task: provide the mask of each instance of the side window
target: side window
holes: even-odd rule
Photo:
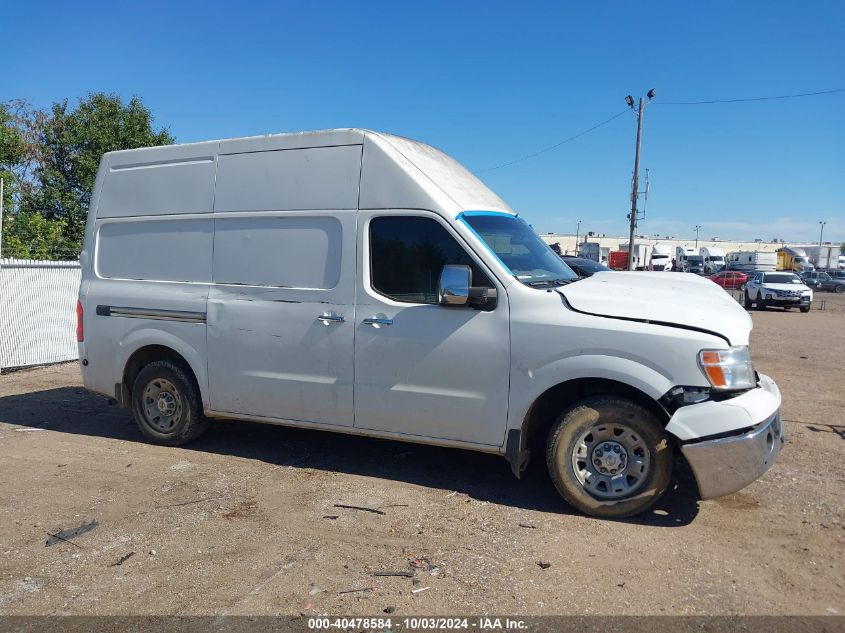
[[[233,217],[216,219],[213,258],[213,283],[310,289],[331,289],[337,285],[340,275],[342,248],[342,225],[335,217],[314,215],[307,217]]]
[[[370,224],[370,262],[372,287],[378,292],[396,301],[414,303],[436,304],[438,283],[442,267],[447,264],[471,266],[473,286],[494,287],[486,273],[480,269],[462,247],[441,224],[432,218],[404,216],[373,218]]]

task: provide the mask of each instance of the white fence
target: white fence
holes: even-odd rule
[[[80,266],[78,261],[46,261],[2,259],[0,263],[0,369],[52,363],[78,359],[76,336],[76,303],[80,281]]]

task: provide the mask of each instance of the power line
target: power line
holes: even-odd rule
[[[583,136],[590,132],[599,128],[628,112],[629,108],[625,108],[624,110],[597,124],[559,142],[532,153],[508,162],[477,172],[478,173],[485,173],[503,168],[535,157],[545,153]]]
[[[784,95],[746,98],[715,100],[670,102],[664,101],[655,102],[658,105],[693,105],[714,104],[727,103],[750,102],[796,98],[822,95],[845,92],[845,88],[839,88],[830,90],[806,93],[801,93]]]

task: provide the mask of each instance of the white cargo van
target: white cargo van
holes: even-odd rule
[[[682,455],[693,469],[702,499],[730,493],[752,482],[770,467],[781,449],[780,394],[773,380],[754,371],[748,346],[751,321],[746,312],[714,283],[690,276],[641,273],[602,274],[580,281],[521,217],[457,162],[431,147],[407,139],[362,130],[348,129],[236,139],[108,153],[103,157],[92,196],[83,252],[78,335],[84,385],[132,409],[141,433],[152,442],[176,446],[200,436],[212,418],[236,418],[472,449],[504,455],[518,477],[528,462],[531,445],[539,444],[553,481],[564,498],[585,513],[613,517],[639,513],[655,502],[669,484],[673,457]]]

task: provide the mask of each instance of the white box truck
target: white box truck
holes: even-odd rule
[[[652,248],[649,269],[653,271],[671,271],[672,266],[671,257],[671,247],[663,244],[655,244]]]
[[[814,245],[802,247],[809,261],[815,268],[824,269],[837,269],[839,264],[840,245]]]
[[[705,274],[712,275],[722,270],[726,266],[725,258],[725,254],[723,249],[716,247],[702,247],[700,250],[700,254],[703,258],[704,262],[704,270]]]
[[[634,246],[633,255],[634,265],[633,263],[634,270],[640,271],[648,269],[650,248],[645,244],[635,242]],[[629,246],[628,242],[619,243],[619,251],[626,253],[628,253]]]
[[[773,272],[777,269],[778,255],[774,252],[752,251],[736,251],[728,254],[727,263],[728,269],[747,273],[760,271],[765,272]]]
[[[537,442],[557,490],[571,505],[589,514],[614,518],[643,512],[661,496],[671,480],[673,458],[688,461],[703,499],[744,488],[772,466],[781,447],[780,392],[771,378],[755,372],[749,348],[751,318],[735,301],[712,282],[694,277],[610,272],[580,280],[518,214],[454,159],[420,142],[365,130],[345,129],[225,140],[106,153],[102,160],[91,200],[82,255],[77,334],[84,386],[130,408],[145,439],[173,447],[200,437],[212,418],[239,419],[463,448],[503,455],[519,477]]]

